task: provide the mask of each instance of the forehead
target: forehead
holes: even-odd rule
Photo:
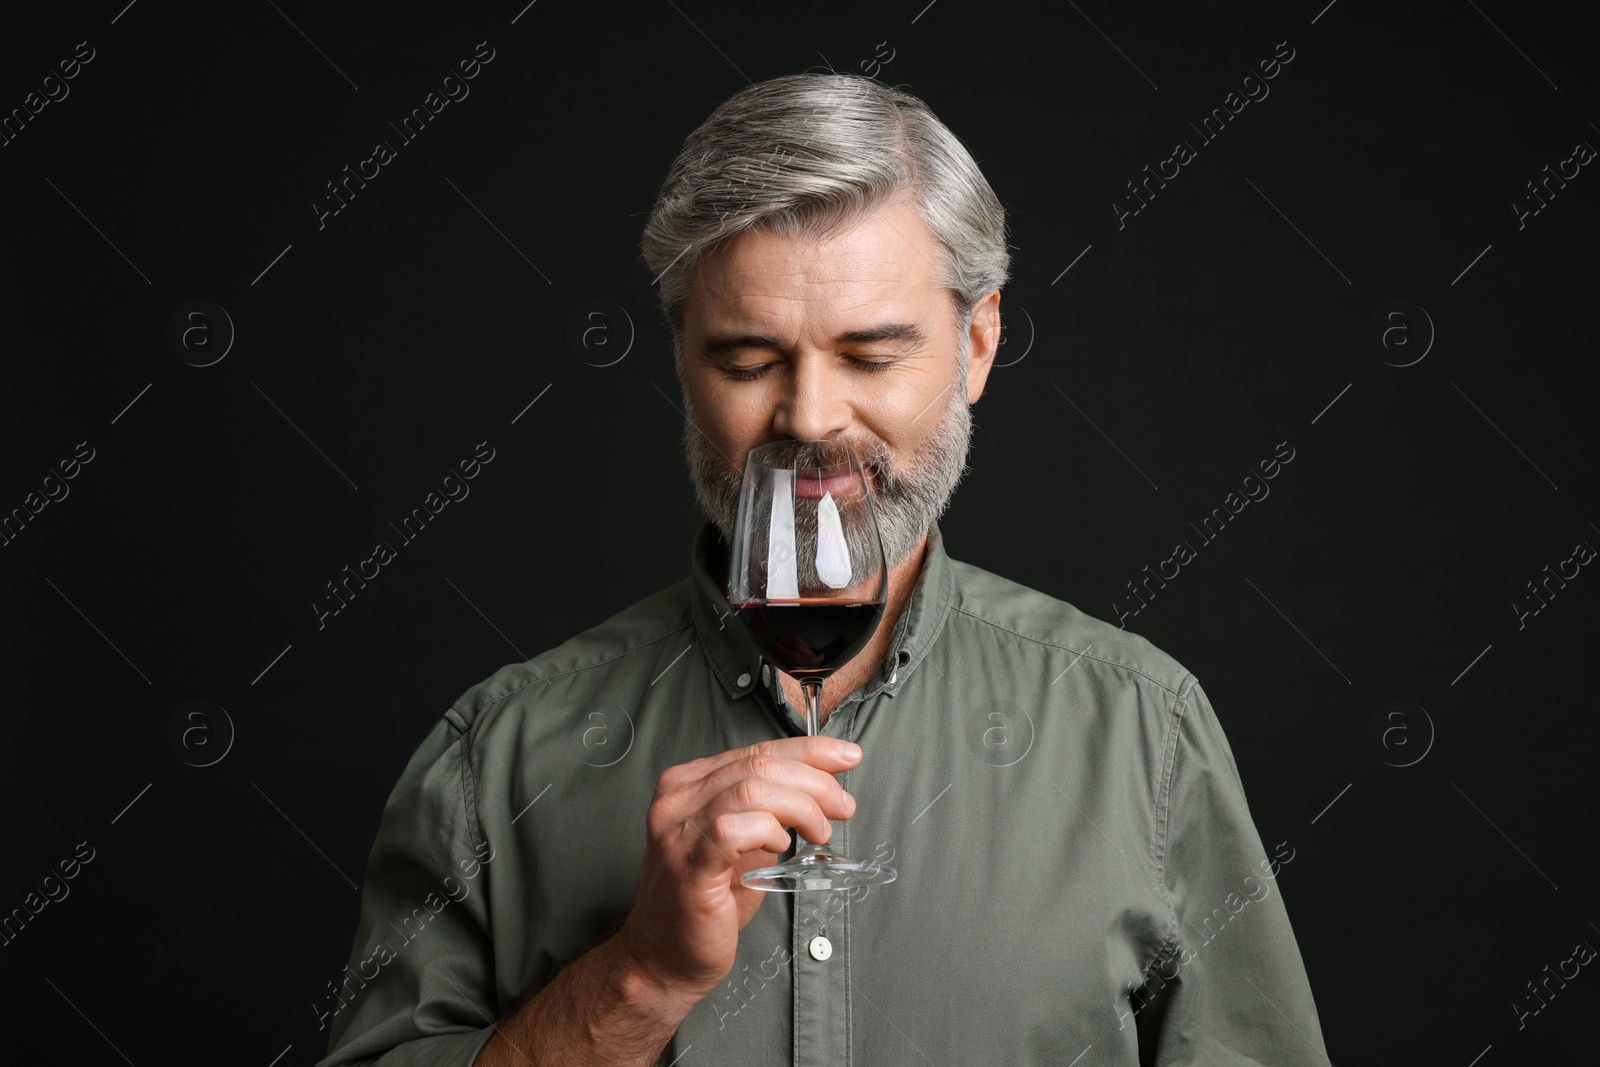
[[[896,202],[880,208],[823,239],[807,236],[783,236],[763,231],[747,231],[705,253],[692,276],[685,303],[685,326],[753,319],[796,319],[807,315],[848,316],[889,304],[909,313],[927,311],[943,299],[939,283],[939,249],[936,241],[911,204]]]

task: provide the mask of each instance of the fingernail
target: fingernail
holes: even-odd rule
[[[852,761],[857,760],[862,756],[862,749],[857,744],[846,741],[840,741],[838,746],[840,754],[844,759]]]

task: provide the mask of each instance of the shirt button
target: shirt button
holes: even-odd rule
[[[764,685],[770,685],[770,670],[769,666],[763,664],[761,671],[762,680]]]
[[[737,686],[743,687],[749,684],[751,680],[751,675],[748,673],[741,673],[736,681]]]
[[[818,961],[826,961],[831,955],[832,949],[831,942],[825,936],[819,935],[810,940],[808,948],[811,956]]]

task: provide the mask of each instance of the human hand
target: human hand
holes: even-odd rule
[[[701,999],[731,972],[739,936],[767,894],[741,885],[740,876],[748,870],[771,864],[790,846],[788,827],[819,845],[831,837],[830,819],[849,819],[856,803],[833,776],[859,763],[859,745],[819,735],[764,741],[668,768],[656,781],[657,794],[647,813],[647,846],[636,900],[618,936],[631,963],[665,990]]]

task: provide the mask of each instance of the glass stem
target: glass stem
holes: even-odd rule
[[[807,732],[808,736],[816,736],[820,731],[819,721],[820,715],[819,707],[822,680],[815,677],[808,677],[801,681],[804,697]]]
[[[819,720],[820,714],[819,710],[822,679],[809,676],[801,681],[804,698],[807,736],[817,736],[820,732]],[[796,832],[797,848],[794,859],[827,852],[825,846],[806,841]]]

